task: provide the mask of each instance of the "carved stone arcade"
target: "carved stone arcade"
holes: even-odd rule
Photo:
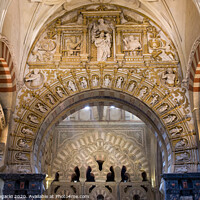
[[[192,116],[190,109],[187,90],[181,84],[181,78],[178,74],[179,66],[178,56],[175,47],[168,37],[153,21],[129,9],[107,4],[93,4],[67,13],[63,16],[55,20],[40,32],[30,51],[24,75],[24,84],[18,93],[14,121],[15,125],[11,135],[9,151],[9,166],[10,172],[25,173],[41,172],[41,159],[44,153],[43,148],[51,131],[53,131],[53,123],[59,122],[58,113],[64,112],[59,116],[65,117],[63,113],[79,99],[86,99],[95,96],[104,98],[108,96],[129,102],[153,119],[158,131],[151,127],[159,143],[163,156],[163,171],[168,172],[175,172],[180,173],[197,171],[198,164],[197,159],[197,147]],[[156,120],[153,116],[157,116],[160,120]],[[76,108],[69,112],[74,113]],[[77,108],[82,108],[78,104]]]

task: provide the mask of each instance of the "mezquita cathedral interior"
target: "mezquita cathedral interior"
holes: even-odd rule
[[[200,73],[200,0],[0,0],[0,199],[18,199],[25,200],[42,199],[73,200],[77,199],[94,200],[200,200]]]

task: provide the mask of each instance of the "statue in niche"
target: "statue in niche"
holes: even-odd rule
[[[47,108],[41,103],[37,103],[35,106],[37,110],[38,110],[42,113],[43,113],[47,112]]]
[[[53,96],[51,95],[53,94],[48,94],[47,93],[46,98],[49,99],[49,103],[53,104],[52,105],[56,103],[56,102]]]
[[[130,92],[134,91],[132,90],[136,87],[136,83],[137,82],[134,81],[130,82],[130,83],[128,87],[128,91]]]
[[[39,69],[34,69],[33,71],[26,76],[24,80],[25,80],[25,82],[26,86],[30,88],[31,89],[37,89],[42,86],[42,85],[44,81],[44,75],[43,77],[42,73],[39,72]]]
[[[63,89],[60,88],[62,87],[56,87],[56,92],[60,98],[63,98],[64,93]]]
[[[166,111],[169,107],[169,105],[167,104],[163,104],[158,108],[158,112],[162,113],[162,112]]]
[[[176,82],[177,82],[176,78],[176,74],[175,73],[172,69],[173,68],[168,68],[162,75],[161,77],[163,81],[164,79],[164,83],[170,87],[172,87],[176,86]]]
[[[181,148],[186,147],[186,139],[183,139],[183,138],[178,142],[176,143],[175,148]]]
[[[110,53],[111,43],[111,35],[108,33],[105,34],[102,30],[98,38],[95,38],[95,45],[97,48],[97,61],[106,61],[109,56],[110,58],[111,51]],[[104,33],[106,36],[105,38]]]
[[[156,94],[154,95],[153,96],[153,97],[150,103],[152,105],[153,105],[158,102],[159,96],[160,95]]]
[[[176,156],[176,161],[182,161],[189,160],[189,154],[185,152]]]
[[[70,80],[68,83],[68,89],[74,92],[76,91],[76,87],[73,81]]]
[[[38,118],[34,115],[32,114],[28,115],[28,117],[29,121],[33,123],[38,124],[39,122]]]
[[[104,85],[105,87],[109,87],[111,82],[110,77],[109,75],[106,75],[104,79]]]
[[[68,56],[79,56],[79,51],[81,47],[81,39],[79,37],[73,36],[69,38],[66,40],[66,48],[68,51]]]
[[[33,136],[34,134],[34,133],[31,129],[27,127],[23,127],[21,130],[22,133],[25,134]]]
[[[97,87],[98,85],[99,79],[98,81],[98,76],[93,76],[92,81],[92,85],[93,87]]]
[[[177,119],[176,115],[171,114],[169,115],[165,118],[163,119],[166,124],[169,124],[173,122]]]
[[[122,78],[124,77],[118,77],[116,84],[117,89],[118,88],[122,88],[122,84],[124,79]]]
[[[123,40],[124,44],[124,50],[132,51],[136,50],[141,49],[141,44],[138,40],[137,38],[132,35],[131,35],[127,37],[126,36]]]
[[[176,125],[176,127],[172,129],[169,131],[172,137],[178,135],[180,135],[182,133],[183,129],[182,127],[177,127]]]
[[[86,89],[87,87],[87,81],[85,77],[82,77],[80,80],[80,84],[83,89]]]
[[[147,93],[148,89],[146,86],[142,88],[139,93],[138,98],[141,98],[139,99],[143,98],[143,96]]]
[[[24,153],[20,152],[18,153],[16,153],[15,156],[16,159],[22,161],[28,161],[29,159]]]
[[[17,144],[19,147],[27,149],[31,147],[27,144],[27,140],[25,139],[19,139],[17,143]]]

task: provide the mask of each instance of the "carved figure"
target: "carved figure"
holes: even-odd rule
[[[94,76],[92,80],[92,85],[93,87],[97,87],[98,85],[98,81],[97,76]]]
[[[23,134],[34,135],[34,132],[30,129],[26,127],[23,127],[21,130],[21,131]]]
[[[177,127],[176,125],[176,127],[172,129],[169,131],[172,137],[179,134],[183,131],[183,128],[181,127]]]
[[[158,55],[162,54],[162,50],[160,48],[162,47],[162,43],[159,38],[152,38],[149,42],[149,46],[151,47],[152,51],[152,53],[151,53],[154,60],[158,61],[162,61],[162,58]],[[157,32],[155,29],[153,32],[153,37],[159,37],[157,36]],[[155,28],[154,26],[153,28]]]
[[[106,32],[111,32],[111,27],[109,26],[110,25],[105,23],[103,18],[100,18],[98,21],[99,24],[97,26],[97,31],[99,32],[103,32],[101,31]]]
[[[132,92],[136,85],[136,84],[137,83],[133,82],[129,84],[128,91],[131,92]]]
[[[176,156],[176,161],[184,161],[189,159],[189,157],[188,153],[185,152]]]
[[[82,81],[81,79],[80,83],[83,89],[87,88],[87,81],[85,77],[82,77]]]
[[[165,48],[165,52],[167,56],[168,55],[171,60],[175,60],[175,55],[172,51],[171,45],[169,44],[167,44]]]
[[[31,147],[27,144],[27,140],[25,139],[19,139],[17,143],[18,146],[22,148],[25,148],[26,149]]]
[[[186,144],[185,139],[181,139],[180,141],[176,143],[175,148],[182,148],[186,146]]]
[[[174,122],[177,118],[176,115],[168,115],[167,117],[163,119],[165,123],[169,124],[170,123]]]
[[[152,99],[150,103],[152,105],[153,105],[157,102],[158,102],[159,95],[157,94],[155,94]]]
[[[126,50],[133,51],[137,49],[141,49],[141,45],[139,41],[137,40],[139,39],[137,39],[132,35],[129,36],[123,39],[124,45],[124,50]]]
[[[168,68],[165,73],[164,72],[161,78],[164,80],[165,80],[165,84],[171,87],[174,87],[176,84],[176,75],[172,69],[170,68]]]
[[[81,42],[80,38],[78,37],[72,36],[74,37],[72,37],[68,39],[67,40],[66,48],[68,51],[68,56],[77,56],[79,55],[79,51],[76,50],[80,50]]]
[[[122,88],[123,78],[124,77],[118,77],[116,84],[117,89],[118,88]]]
[[[68,89],[73,91],[74,93],[76,91],[76,87],[73,81],[69,81],[68,84]]]
[[[33,58],[33,59],[35,62],[40,61],[42,61],[42,55],[39,51],[38,52],[39,48],[37,44],[32,52]]]
[[[148,87],[147,89],[147,87],[143,87],[140,91],[138,97],[138,98],[142,98],[147,92]]]
[[[159,107],[158,112],[160,112],[161,113],[167,110],[169,106],[167,105],[169,104],[163,104]]]
[[[177,168],[176,167],[176,172],[179,173],[186,173],[188,170],[186,166],[182,166]]]
[[[28,158],[24,153],[20,152],[18,153],[16,153],[15,156],[16,159],[22,161],[28,161],[29,159]]]
[[[56,87],[56,92],[60,98],[62,98],[64,94],[63,90],[59,87]]]
[[[43,81],[43,77],[41,73],[40,74],[39,69],[35,69],[26,77],[25,78],[25,82],[29,82],[28,86],[31,88],[36,88],[42,85]]]
[[[106,61],[109,56],[110,58],[110,50],[111,46],[110,35],[108,32],[106,35],[106,39],[104,36],[104,32],[101,32],[99,38],[96,38],[95,41],[95,45],[97,48],[97,61]]]
[[[32,114],[28,115],[28,117],[29,121],[33,123],[38,124],[39,122],[38,118],[34,115]]]
[[[53,96],[51,94],[47,94],[46,96],[48,100],[49,98],[49,101],[52,105],[55,104],[55,100]]]
[[[110,76],[105,76],[104,83],[105,87],[109,87],[110,85],[111,81],[109,77]]]
[[[44,113],[48,110],[47,109],[42,103],[37,103],[35,107],[36,107],[36,109],[43,113]]]

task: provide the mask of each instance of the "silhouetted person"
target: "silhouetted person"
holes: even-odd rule
[[[90,166],[89,165],[86,173],[86,182],[95,182],[94,174],[90,172],[92,171],[92,170]]]
[[[80,175],[80,171],[78,167],[76,166],[74,169],[75,174],[74,172],[71,177],[71,182],[81,182],[79,181]]]
[[[142,172],[141,177],[142,175],[142,181],[148,181],[146,172],[144,172],[146,171]]]
[[[115,176],[113,167],[111,165],[110,169],[110,173],[107,174],[107,178],[106,182],[111,182],[115,181],[114,178],[115,180]]]
[[[126,173],[126,168],[127,167],[123,166],[121,172],[121,178],[122,178],[121,182],[128,182],[129,180],[129,175],[130,174]]]

